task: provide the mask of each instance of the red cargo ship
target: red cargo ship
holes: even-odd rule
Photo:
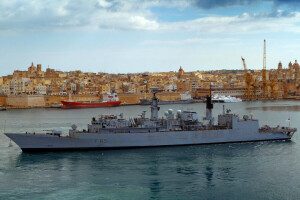
[[[63,104],[62,108],[66,109],[75,108],[82,108],[99,107],[107,107],[118,106],[121,104],[121,100],[120,102],[119,99],[116,93],[115,92],[112,96],[110,93],[107,93],[103,94],[103,100],[101,101],[61,101],[62,105]]]

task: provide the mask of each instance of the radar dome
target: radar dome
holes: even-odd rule
[[[71,126],[72,130],[76,130],[77,128],[78,127],[74,124]]]

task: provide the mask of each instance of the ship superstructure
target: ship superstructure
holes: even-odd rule
[[[252,116],[245,115],[241,118],[227,109],[223,108],[223,113],[218,116],[216,125],[212,114],[213,106],[210,95],[207,97],[206,106],[206,114],[201,122],[199,116],[196,112],[178,110],[176,113],[170,109],[164,113],[164,117],[160,118],[158,116],[159,109],[158,102],[156,95],[157,90],[153,89],[153,96],[151,106],[151,115],[148,119],[144,111],[140,116],[127,119],[124,118],[123,114],[117,115],[102,115],[97,118],[94,117],[86,130],[77,130],[77,125],[72,125],[68,135],[64,136],[58,131],[54,131],[47,133],[6,133],[6,135],[14,141],[24,151],[41,151],[64,150],[91,149],[130,148],[164,146],[187,145],[238,142],[244,142],[274,140],[287,140],[291,139],[296,130],[295,128],[283,127],[278,126],[274,128],[267,126],[259,128],[258,120],[252,119]]]

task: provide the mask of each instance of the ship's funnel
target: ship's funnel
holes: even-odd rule
[[[158,91],[159,88],[149,88],[151,89],[153,94],[151,106],[151,120],[158,120],[158,112],[160,108],[158,106],[158,100],[156,96],[155,95]]]
[[[214,119],[212,115],[213,103],[212,105],[211,96],[212,95],[208,96],[207,94],[206,101],[206,115],[204,119],[209,121],[209,122],[208,126],[211,127],[212,127],[214,123]]]
[[[212,98],[211,96],[207,96],[206,101],[206,108],[209,109],[213,109]]]

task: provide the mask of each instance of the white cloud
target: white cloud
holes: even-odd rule
[[[140,44],[145,45],[182,45],[201,44],[216,43],[220,44],[220,43],[224,44],[228,44],[232,45],[233,44],[237,44],[240,40],[241,39],[233,38],[187,38],[189,39],[179,40],[151,40],[145,41]]]
[[[7,31],[23,32],[26,31],[42,31],[40,30],[52,31],[58,29],[63,30],[67,30],[75,28],[84,30],[95,29],[134,30],[140,30],[164,32],[194,32],[200,34],[242,34],[280,32],[287,32],[300,33],[300,12],[289,12],[280,10],[257,13],[246,13],[234,16],[208,16],[192,20],[179,21],[175,22],[166,22],[160,21],[158,17],[153,14],[150,9],[152,7],[175,7],[183,9],[191,5],[186,1],[154,0],[130,0],[126,1],[118,0],[91,0],[87,1],[83,0],[45,0],[41,1],[33,0],[28,0],[24,1],[18,0],[2,0],[0,3],[0,32]]]
[[[245,34],[262,33],[283,32],[287,32],[300,33],[300,27],[298,24],[300,21],[300,12],[291,12],[288,14],[283,15],[281,10],[275,12],[269,13],[253,13],[255,14],[244,13],[240,15],[227,17],[228,16],[212,16],[200,18],[193,20],[169,23],[162,23],[160,26],[161,30],[168,31],[190,31],[199,33],[204,34]]]
[[[50,31],[56,28],[61,29],[79,28],[84,29],[94,28],[97,27],[103,29],[151,30],[159,28],[157,23],[151,14],[146,8],[150,5],[150,2],[146,3],[140,3],[136,0],[130,1],[124,1],[118,0],[114,1],[100,0],[91,0],[87,1],[81,0],[45,0],[41,1],[31,0],[24,1],[18,0],[5,0],[0,2],[0,30],[5,31],[9,30],[18,31],[45,30]],[[151,3],[154,4],[155,0]]]
[[[112,3],[105,0],[98,0],[98,4],[99,6],[104,8],[108,8],[112,6]]]

